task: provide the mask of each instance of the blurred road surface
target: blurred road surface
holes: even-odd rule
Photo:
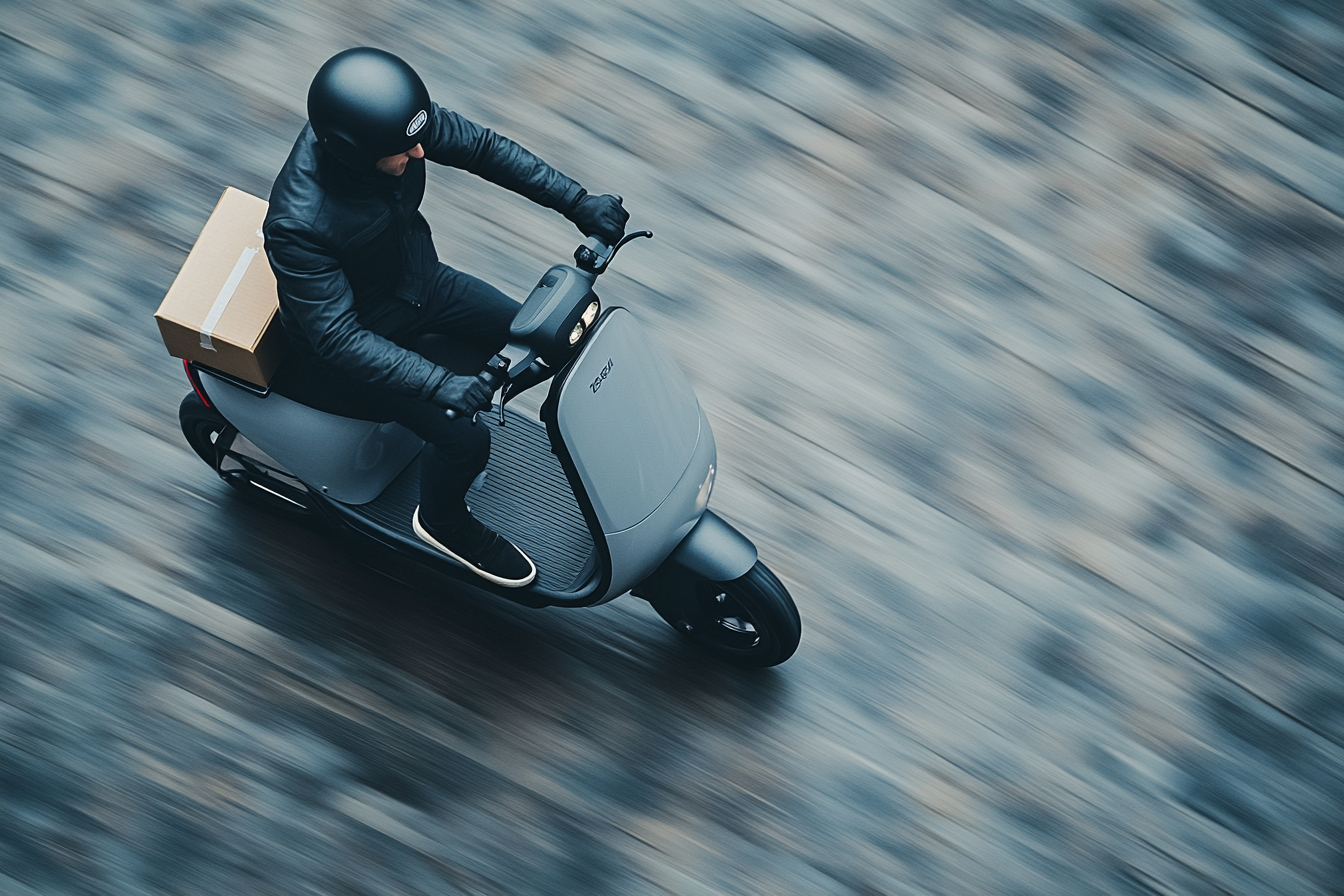
[[[1344,291],[1344,9],[1334,0],[762,0],[422,2],[5,0],[0,9],[0,892],[19,894],[998,894],[1344,894]],[[264,195],[298,131],[310,75],[335,50],[371,42],[411,60],[441,102],[518,140],[593,190],[616,191],[656,240],[625,249],[603,298],[635,308],[693,379],[719,439],[718,510],[748,533],[796,596],[805,624],[803,647],[784,667],[750,675],[703,661],[633,597],[590,611],[530,611],[353,556],[343,543],[238,502],[185,446],[174,416],[186,384],[150,318],[224,185]],[[442,256],[521,297],[541,269],[568,256],[578,236],[561,218],[459,172],[435,170],[426,207]]]

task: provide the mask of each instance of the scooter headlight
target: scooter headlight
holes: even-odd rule
[[[598,315],[600,308],[600,304],[598,300],[594,299],[586,308],[581,317],[581,321],[585,328],[591,327]]]
[[[716,470],[714,464],[710,464],[705,478],[699,488],[695,504],[695,508],[697,513],[704,511],[708,504],[714,483]]]
[[[593,325],[600,310],[600,302],[595,297],[584,310],[570,332],[568,338],[568,342],[570,346],[576,345]]]

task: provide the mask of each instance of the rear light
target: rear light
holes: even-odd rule
[[[197,396],[207,408],[213,409],[213,405],[207,396],[200,381],[199,375],[192,367],[190,361],[183,360],[184,369],[189,380]]]

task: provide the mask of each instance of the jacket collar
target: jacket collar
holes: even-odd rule
[[[311,145],[318,178],[326,190],[354,197],[381,195],[395,191],[402,178],[386,174],[371,166],[366,170],[361,170],[347,164],[325,149],[314,137]]]

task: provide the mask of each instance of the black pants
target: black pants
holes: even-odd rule
[[[490,427],[464,418],[449,419],[442,409],[428,402],[354,380],[333,366],[295,350],[286,360],[272,384],[277,393],[328,413],[379,422],[398,421],[430,444],[421,459],[421,519],[439,532],[450,528],[467,513],[464,497],[473,480],[486,466],[490,449]],[[482,370],[489,358],[505,346],[519,303],[486,282],[441,264],[426,303],[418,308],[391,296],[360,320],[368,329],[406,348],[420,352],[458,374],[472,375]]]

